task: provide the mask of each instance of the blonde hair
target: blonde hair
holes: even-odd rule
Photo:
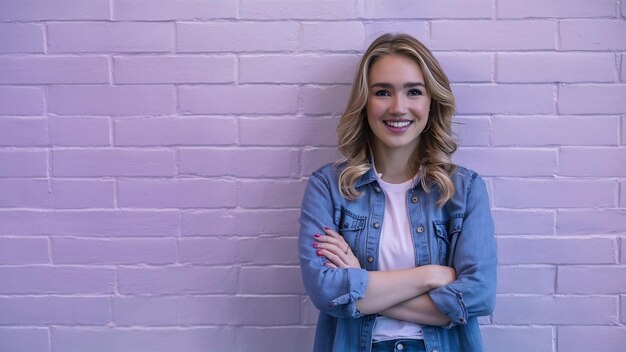
[[[382,56],[394,54],[405,56],[415,61],[424,74],[426,90],[431,95],[431,106],[427,124],[420,137],[419,144],[411,159],[410,170],[414,173],[420,172],[422,176],[420,182],[425,191],[429,193],[431,185],[435,184],[439,186],[441,193],[437,202],[438,206],[443,206],[453,195],[455,191],[451,177],[457,167],[451,162],[451,156],[458,148],[452,137],[451,126],[454,110],[454,100],[449,81],[439,64],[430,51],[418,40],[406,34],[384,34],[373,41],[361,59],[353,84],[347,106],[338,124],[338,147],[344,159],[339,162],[346,164],[339,176],[339,188],[343,197],[356,200],[361,194],[355,188],[355,182],[372,168],[369,158],[372,137],[372,132],[368,124],[366,107],[369,94],[368,77],[373,64]]]

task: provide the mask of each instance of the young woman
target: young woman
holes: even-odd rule
[[[299,250],[304,284],[319,313],[314,351],[425,351],[434,352],[457,351],[481,351],[483,347],[476,317],[491,314],[495,299],[497,257],[489,202],[485,183],[476,172],[453,164],[450,157],[457,147],[451,136],[451,121],[454,110],[454,101],[449,82],[437,61],[424,45],[411,36],[385,34],[374,41],[361,59],[347,107],[338,125],[339,149],[346,159],[323,167],[310,176],[302,205]]]

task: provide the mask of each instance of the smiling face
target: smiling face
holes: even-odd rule
[[[389,153],[402,153],[409,156],[419,144],[419,136],[427,125],[431,99],[426,89],[422,69],[411,59],[402,55],[392,54],[382,56],[375,61],[370,70],[368,83],[369,89],[369,94],[367,102],[367,120],[374,136],[373,146],[376,154],[390,155]]]

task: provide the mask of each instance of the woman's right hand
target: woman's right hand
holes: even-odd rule
[[[456,280],[457,276],[454,268],[446,266],[438,265],[427,265],[428,275],[431,280],[431,283],[432,289],[444,286]]]

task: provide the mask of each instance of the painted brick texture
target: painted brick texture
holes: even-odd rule
[[[337,159],[336,126],[347,100],[359,56],[372,40],[384,32],[408,32],[430,47],[450,78],[458,105],[453,127],[460,148],[453,159],[485,177],[491,197],[499,255],[497,303],[493,315],[480,320],[487,351],[623,352],[626,340],[626,0],[317,0],[57,0],[4,0],[0,2],[0,352],[275,351],[308,351],[312,348],[317,312],[305,293],[298,265],[297,245],[299,208],[308,175],[320,166]]]

